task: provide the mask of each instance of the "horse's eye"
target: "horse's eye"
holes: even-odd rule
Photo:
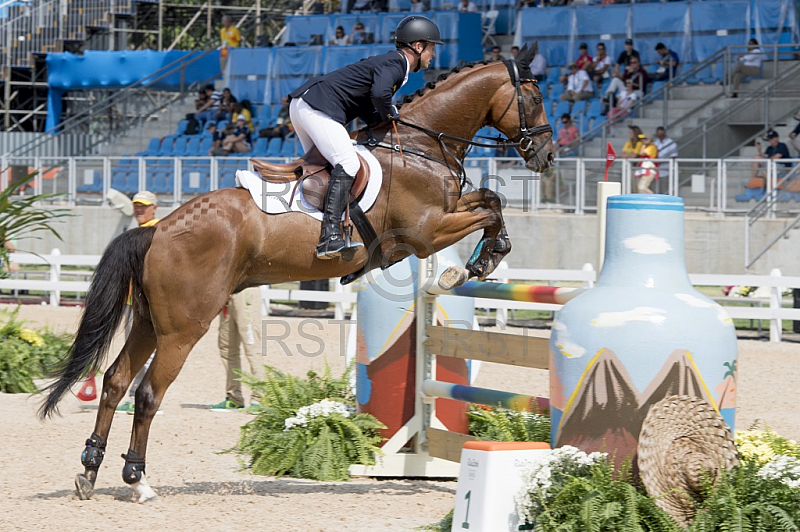
[[[543,100],[543,98],[538,96],[534,98],[534,104],[537,106],[542,104]]]

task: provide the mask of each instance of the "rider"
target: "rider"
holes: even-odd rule
[[[395,34],[396,49],[381,55],[368,58],[321,76],[313,78],[288,95],[291,99],[289,110],[292,123],[306,153],[314,146],[333,167],[329,187],[325,196],[321,235],[316,251],[317,259],[337,258],[345,248],[341,226],[341,220],[355,176],[360,166],[355,147],[345,126],[357,117],[370,124],[399,119],[398,109],[391,103],[394,93],[407,81],[409,73],[428,67],[435,55],[434,44],[442,44],[439,30],[435,23],[423,16],[412,15],[405,18],[398,24]]]

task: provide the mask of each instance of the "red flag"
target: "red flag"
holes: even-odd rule
[[[609,169],[616,159],[616,153],[613,147],[609,141],[607,144],[606,166],[605,171],[605,181],[608,181],[608,175]]]
[[[93,374],[86,379],[77,394],[78,399],[85,402],[92,401],[97,398],[96,387],[95,375]]]

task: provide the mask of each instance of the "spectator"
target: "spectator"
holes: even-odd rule
[[[739,57],[736,67],[732,70],[732,76],[733,90],[732,97],[738,97],[739,87],[743,78],[751,76],[757,76],[761,74],[761,64],[765,59],[766,55],[760,47],[756,38],[751,38],[748,44],[748,52]]]
[[[516,58],[519,52],[520,48],[517,46],[512,46],[510,50],[511,58],[512,59],[516,60]]]
[[[478,10],[476,4],[470,0],[461,0],[458,7],[458,11],[464,13],[477,13]]]
[[[202,109],[208,101],[210,95],[206,92],[206,88],[203,88],[198,91],[198,96],[194,102],[196,112]],[[213,85],[211,89],[213,93]]]
[[[659,126],[656,130],[655,138],[653,142],[658,151],[658,159],[672,159],[678,157],[678,146],[676,142],[668,136],[665,127]],[[662,165],[659,174],[660,178],[668,178],[669,170]]]
[[[541,53],[537,51],[532,61],[530,66],[534,79],[541,82],[546,78],[546,67],[547,69],[546,61],[544,57]],[[519,50],[518,47],[512,47],[512,57],[516,58],[516,54]],[[514,48],[518,48],[515,53]]]
[[[621,78],[624,74],[625,70],[629,64],[632,58],[640,59],[639,53],[633,48],[633,40],[629,38],[624,41],[624,50],[620,53],[615,66],[615,76]]]
[[[575,62],[579,69],[587,70],[591,68],[592,62],[592,57],[588,53],[588,47],[587,43],[581,43],[579,46],[579,57],[575,61]]]
[[[798,110],[795,115],[794,118],[798,123],[793,130],[789,135],[792,145],[796,151],[800,151],[800,142],[797,138],[800,133],[800,110]]]
[[[592,60],[591,56],[588,55],[588,47],[586,43],[581,43],[578,50],[580,50],[578,59],[574,62],[580,70],[587,70],[591,68]],[[565,74],[560,77],[560,82],[565,83],[566,82],[569,74]]]
[[[239,48],[241,41],[241,36],[238,28],[232,25],[232,21],[229,15],[222,16],[222,27],[220,30],[220,37],[222,42],[222,46],[220,52],[220,61],[221,71],[224,73],[230,48]]]
[[[240,377],[237,373],[241,368],[240,351],[240,344],[244,344],[244,352],[250,367],[250,373],[263,380],[264,372],[262,358],[261,325],[261,300],[259,287],[251,287],[232,295],[220,315],[218,343],[226,374],[226,399],[220,403],[210,406],[210,410],[217,412],[233,412],[243,410],[245,404]],[[260,409],[256,397],[251,397],[250,413],[257,413]]]
[[[206,129],[211,136],[212,140],[212,146],[208,152],[210,156],[221,154],[222,146],[222,142],[224,138],[224,133],[217,130],[217,126],[215,122],[210,122],[206,125]],[[227,156],[227,153],[223,154]]]
[[[624,144],[622,152],[619,157],[628,159],[633,158],[638,158],[640,152],[643,146],[642,141],[645,137],[639,127],[634,125],[629,125],[629,133],[630,137],[628,141]]]
[[[578,68],[577,64],[573,62],[568,66],[570,74],[568,74],[566,91],[560,97],[561,101],[567,101],[574,102],[589,99],[593,97],[593,91],[590,84],[591,83],[588,75],[585,71]]]
[[[336,28],[334,37],[329,41],[329,45],[337,45],[341,46],[346,45],[348,40],[344,30],[343,26],[339,25]]]
[[[657,70],[649,75],[650,81],[661,81],[671,79],[675,77],[677,73],[677,69],[680,61],[678,55],[672,50],[667,48],[664,44],[659,42],[655,48],[656,52],[660,55],[660,59],[656,60]]]
[[[155,225],[160,221],[155,216],[157,208],[157,196],[149,191],[145,190],[139,192],[134,196],[132,201],[134,210],[134,215],[139,227],[150,227]],[[147,371],[153,359],[153,352],[143,366],[136,375],[128,391],[128,401],[116,407],[115,412],[125,412],[133,416],[135,410],[135,394]],[[125,335],[126,341],[130,334],[132,323],[132,301],[129,295],[128,306],[128,316],[125,327]],[[157,413],[161,413],[160,407]]]
[[[634,90],[632,84],[632,80],[628,79],[625,83],[625,88],[617,94],[616,101],[616,105],[610,110],[609,121],[610,122],[609,135],[615,135],[614,124],[625,116],[630,113],[632,107],[639,99],[640,95],[639,91]]]
[[[362,22],[357,22],[354,26],[351,34],[348,38],[347,43],[353,45],[370,44],[369,39],[364,26]]]
[[[605,44],[601,42],[597,44],[597,55],[592,60],[591,65],[587,68],[587,72],[593,77],[594,82],[598,84],[598,88],[602,84],[603,80],[610,78],[612,64],[611,59],[607,54]]]
[[[195,114],[197,119],[205,122],[217,120],[217,115],[220,110],[220,102],[222,98],[222,91],[215,90],[213,83],[206,86],[205,90],[207,97],[206,101],[200,109]]]
[[[491,48],[489,60],[493,62],[498,61],[502,61],[504,58],[501,53],[501,47],[496,45]]]
[[[764,138],[770,145],[762,152],[762,145],[760,141],[756,140],[756,147],[758,154],[753,158],[760,159],[769,159],[773,160],[782,159],[790,159],[791,157],[788,148],[785,143],[780,142],[779,134],[773,130],[769,130]],[[766,166],[759,162],[753,162],[752,165],[753,172],[751,181],[758,178],[762,178],[762,187],[764,186],[763,179],[765,175],[763,168]],[[791,162],[779,163],[783,166],[784,170],[791,167]],[[749,185],[748,188],[754,188]]]
[[[415,13],[423,12],[425,11],[425,7],[421,0],[411,0],[410,12]]]
[[[223,89],[216,118],[215,119],[216,121],[225,120],[230,120],[234,116],[238,116],[234,112],[233,107],[237,100],[232,94],[232,93],[228,87]]]
[[[232,105],[233,112],[231,116],[244,116],[246,124],[251,133],[254,132],[254,129],[252,121],[252,115],[250,111],[246,108],[244,106],[242,102],[237,102]]]
[[[247,125],[246,118],[243,114],[239,114],[236,120],[236,125],[232,133],[224,138],[222,145],[222,149],[228,152],[242,153],[249,152],[251,148],[251,132]]]
[[[569,145],[577,139],[579,135],[579,131],[572,121],[569,113],[564,113],[560,118],[562,126],[559,131],[557,136],[556,143],[558,147],[565,147]]]
[[[658,151],[651,138],[645,135],[641,135],[641,148],[639,153],[636,157],[643,160],[639,164],[635,174],[638,179],[637,188],[637,193],[643,193],[652,194],[653,192],[649,187],[653,180],[658,177],[657,163],[652,160],[658,157]]]
[[[626,67],[622,77],[615,77],[608,86],[603,97],[607,99],[610,107],[617,105],[612,96],[620,90],[625,87],[625,82],[630,79],[632,83],[632,88],[640,93],[638,97],[642,97],[648,80],[647,73],[642,67],[638,57],[632,57]]]

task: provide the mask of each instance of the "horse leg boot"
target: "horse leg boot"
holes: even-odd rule
[[[320,239],[316,249],[316,256],[320,259],[330,259],[338,257],[346,247],[342,232],[342,224],[341,219],[349,197],[349,193],[356,176],[351,176],[344,171],[341,165],[336,165],[331,174],[330,184],[326,193],[324,203],[324,211]]]

